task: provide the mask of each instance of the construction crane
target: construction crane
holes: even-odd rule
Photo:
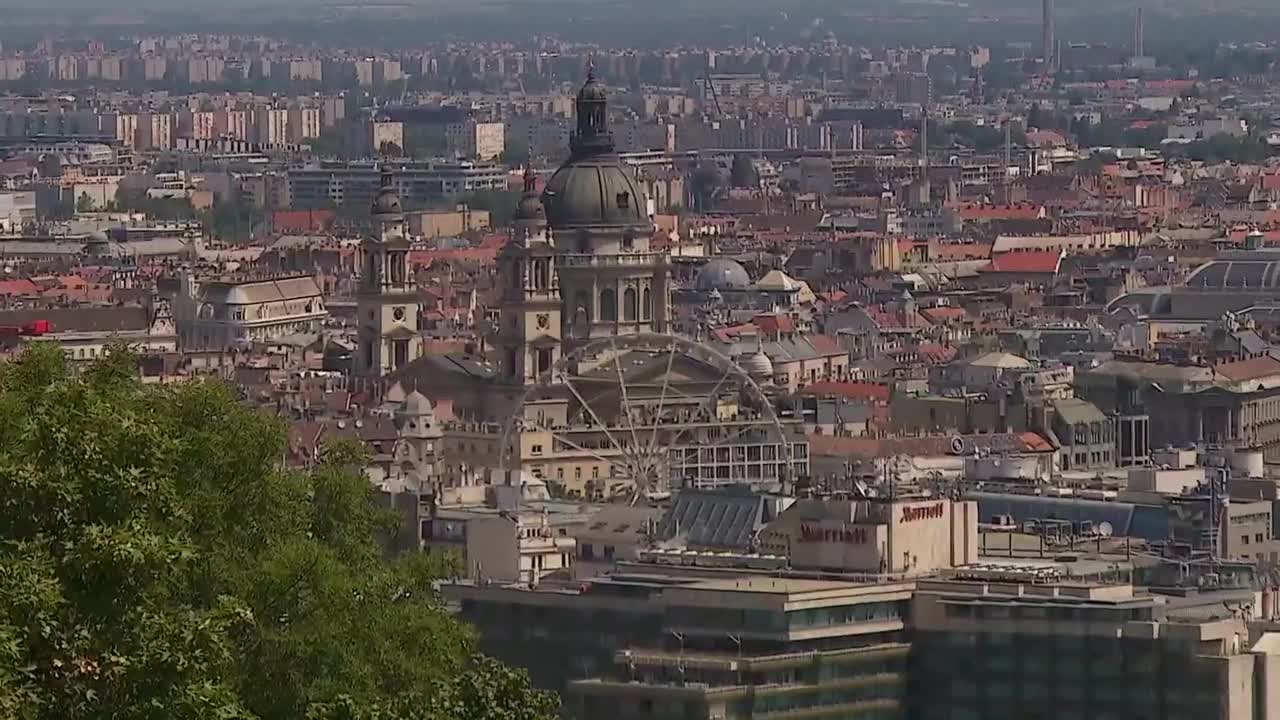
[[[713,83],[708,74],[701,78],[704,84],[704,88],[706,92],[712,99],[715,109],[717,121],[724,114],[721,106]]]

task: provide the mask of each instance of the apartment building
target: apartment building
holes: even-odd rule
[[[404,201],[422,203],[481,190],[502,189],[506,187],[507,173],[501,166],[486,163],[431,161],[427,162],[410,162],[396,168],[394,180],[397,191]],[[326,161],[313,165],[291,168],[288,172],[290,202],[296,207],[349,203],[362,204],[370,202],[378,189],[380,172],[374,163],[349,163]]]

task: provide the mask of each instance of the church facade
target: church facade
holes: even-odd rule
[[[357,350],[355,361],[356,374],[364,378],[377,379],[404,368],[423,354],[419,328],[419,298],[415,281],[407,263],[410,244],[400,199],[392,186],[390,171],[383,171],[381,188],[372,205],[373,234],[362,243],[361,273],[357,304],[358,315]]]
[[[540,196],[532,175],[527,176],[511,242],[498,259],[504,290],[495,344],[501,350],[501,374],[508,382],[532,384],[567,352],[596,340],[636,333],[663,333],[669,329],[670,279],[667,254],[650,246],[655,227],[647,214],[647,200],[633,173],[617,156],[608,126],[607,91],[591,73],[576,99],[577,128],[571,139],[570,158],[549,180]]]

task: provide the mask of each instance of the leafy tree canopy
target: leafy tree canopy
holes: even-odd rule
[[[119,348],[80,373],[70,372],[57,348],[39,345],[0,370],[0,504],[0,718],[158,720],[261,718],[265,720],[548,720],[556,715],[555,697],[529,689],[527,678],[475,653],[471,633],[446,613],[432,583],[457,571],[452,560],[420,554],[388,561],[376,541],[389,516],[374,503],[370,486],[357,469],[362,459],[353,447],[330,447],[322,464],[307,473],[281,467],[286,436],[278,420],[246,408],[220,383],[195,381],[173,386],[142,386],[135,377],[136,358]]]

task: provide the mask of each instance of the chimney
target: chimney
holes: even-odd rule
[[[1133,53],[1135,57],[1144,57],[1144,28],[1143,9],[1140,5],[1136,11],[1133,45]]]
[[[1051,74],[1056,68],[1056,56],[1055,15],[1054,0],[1042,0],[1042,60],[1045,74]]]

